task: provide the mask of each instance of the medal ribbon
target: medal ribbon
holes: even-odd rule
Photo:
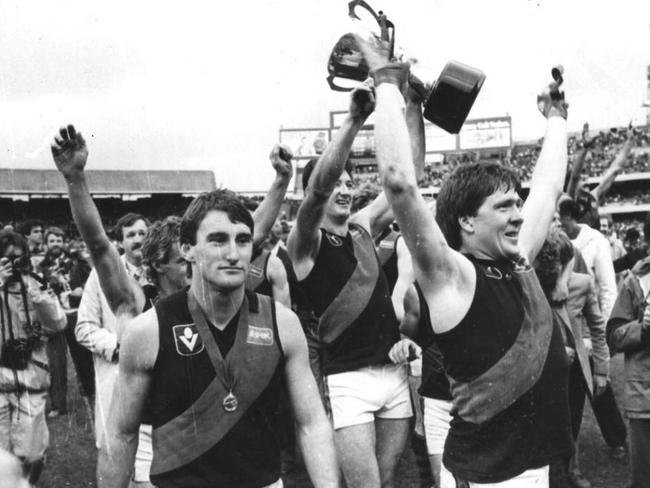
[[[217,377],[229,392],[225,400],[231,398],[236,402],[232,392],[236,382],[230,373],[230,369],[226,359],[224,359],[207,322],[205,315],[192,291],[188,292],[188,307],[191,315],[197,327],[198,332],[205,345],[209,358],[213,365]],[[241,323],[248,323],[248,300],[244,294],[243,302],[239,312],[239,318],[237,326],[236,336],[240,335]],[[224,401],[224,409],[228,410]]]

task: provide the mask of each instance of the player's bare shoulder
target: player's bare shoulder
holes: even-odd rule
[[[289,356],[296,353],[303,345],[306,349],[306,340],[299,320],[297,316],[293,311],[277,301],[275,302],[276,314],[276,318],[279,336],[285,356]]]

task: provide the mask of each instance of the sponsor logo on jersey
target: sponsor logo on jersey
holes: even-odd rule
[[[273,333],[272,329],[268,328],[257,327],[250,325],[248,326],[247,343],[252,344],[264,346],[272,346],[274,342],[273,339]]]
[[[263,269],[255,265],[250,265],[249,268],[249,274],[254,277],[257,278],[261,278],[263,275]]]
[[[204,345],[202,340],[194,323],[186,324],[178,325],[173,327],[173,332],[176,350],[180,356],[190,356],[198,354],[203,351]]]

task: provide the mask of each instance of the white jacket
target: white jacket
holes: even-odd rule
[[[609,318],[617,296],[617,292],[616,281],[611,252],[610,245],[606,237],[596,230],[584,224],[579,224],[580,231],[576,238],[571,241],[574,245],[581,253],[587,266],[589,273],[594,277],[597,290],[599,304],[605,321]]]
[[[117,320],[110,307],[101,289],[97,273],[94,268],[88,277],[79,306],[75,334],[78,342],[92,352],[94,361],[96,390],[95,409],[95,424],[96,442],[98,449],[105,434],[113,391],[118,372],[118,365],[111,361],[118,343],[118,339],[125,324]],[[134,268],[128,264],[122,255],[121,263],[126,266],[127,272],[133,277]]]

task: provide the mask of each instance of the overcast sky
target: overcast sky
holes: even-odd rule
[[[346,0],[272,0],[220,2],[208,1],[160,2],[115,0],[108,2],[69,0],[31,2],[0,0],[0,166],[18,168],[54,168],[49,153],[49,141],[59,124],[73,121],[87,138],[90,152],[89,169],[214,169],[217,182],[236,190],[261,190],[268,186],[273,174],[266,156],[278,138],[278,127],[323,127],[329,125],[328,111],[346,108],[348,95],[330,92],[325,80],[327,59],[335,40],[349,29]],[[418,68],[423,76],[434,79],[450,58],[481,68],[488,77],[469,117],[512,115],[514,140],[537,138],[545,126],[535,107],[535,92],[548,81],[550,66],[561,62],[565,68],[565,86],[570,106],[570,130],[578,130],[587,119],[595,129],[645,120],[645,111],[639,107],[646,96],[646,67],[650,62],[650,0],[369,0],[376,10],[383,9],[396,25],[397,43],[422,62]]]

